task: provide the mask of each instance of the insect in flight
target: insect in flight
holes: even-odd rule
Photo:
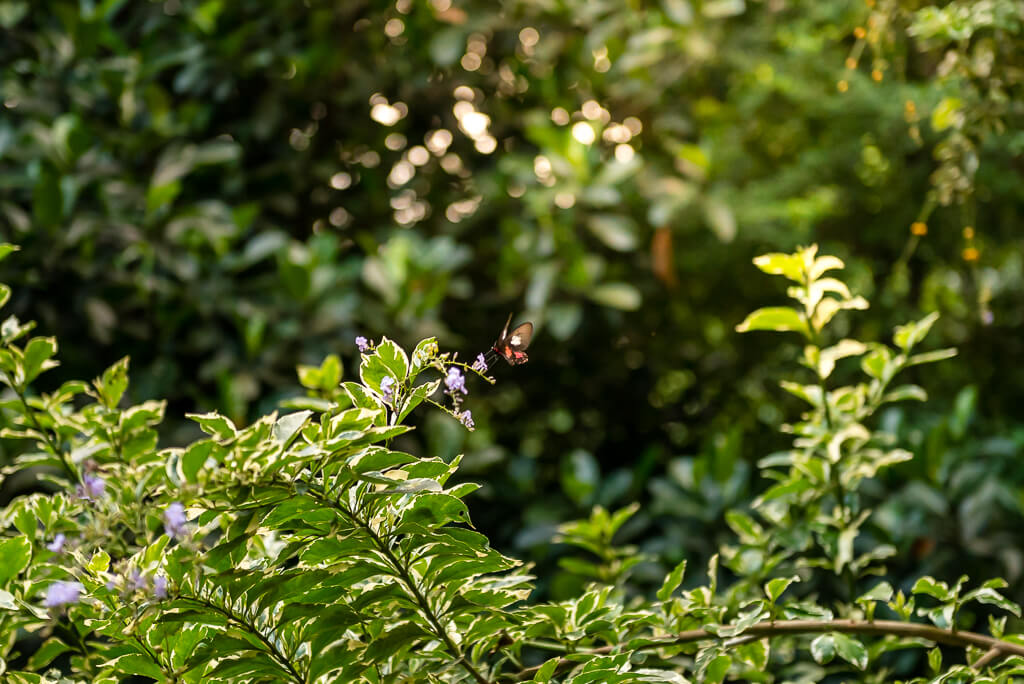
[[[499,357],[503,358],[509,365],[520,365],[528,362],[528,357],[525,351],[530,343],[534,329],[532,322],[526,322],[516,326],[511,332],[507,331],[512,319],[511,313],[502,333],[492,347],[486,354],[486,359],[488,367]]]

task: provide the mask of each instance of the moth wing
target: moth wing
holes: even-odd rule
[[[513,313],[510,312],[509,316],[505,324],[501,333],[498,338],[499,342],[506,339],[508,331],[508,328],[510,324],[512,319]]]
[[[503,341],[516,350],[526,350],[530,343],[534,330],[533,322],[526,322],[516,327],[507,337],[503,337]]]

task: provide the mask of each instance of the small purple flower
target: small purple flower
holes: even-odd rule
[[[105,493],[105,480],[99,476],[88,473],[83,476],[82,483],[77,486],[76,491],[77,496],[84,499],[92,500],[96,500],[102,497]]]
[[[166,509],[164,515],[164,525],[165,531],[170,537],[179,538],[185,531],[185,525],[187,521],[183,505],[179,502],[173,502]]]
[[[153,581],[153,593],[155,597],[160,599],[167,598],[168,595],[167,590],[167,578],[162,575],[157,575]]]
[[[381,379],[380,388],[383,400],[387,403],[392,403],[394,399],[394,393],[395,379],[390,376],[386,376]]]
[[[454,394],[456,391],[460,391],[464,394],[469,393],[465,386],[465,377],[459,368],[452,366],[454,367],[449,368],[447,376],[444,381],[448,391]]]
[[[364,352],[369,348],[369,344],[367,338],[363,336],[357,336],[355,339],[355,343],[360,352]]]
[[[488,370],[488,365],[485,358],[484,353],[479,353],[471,367],[474,370],[483,373]]]
[[[66,541],[66,537],[64,533],[57,533],[52,542],[46,545],[47,550],[56,553],[62,553],[64,545]]]
[[[112,591],[114,590],[116,586],[116,582],[114,578],[110,578],[105,584],[105,586],[108,590]]]
[[[467,428],[471,430],[475,428],[475,424],[470,411],[467,410],[462,413],[458,414],[458,418],[461,423]]]
[[[85,587],[80,583],[72,581],[57,581],[48,588],[46,597],[44,601],[44,606],[52,608],[77,603]]]
[[[128,590],[133,591],[145,588],[147,583],[146,579],[138,568],[134,568],[130,577],[128,580]]]

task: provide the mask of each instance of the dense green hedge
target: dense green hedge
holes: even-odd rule
[[[848,261],[851,281],[877,308],[868,322],[842,322],[849,333],[877,339],[894,324],[934,309],[944,314],[934,334],[972,362],[938,366],[926,384],[937,399],[930,409],[890,409],[885,420],[923,457],[870,484],[886,512],[880,523],[899,546],[898,573],[922,569],[940,576],[996,563],[1013,583],[1022,581],[1014,538],[1020,519],[1022,424],[1013,411],[1022,374],[1021,144],[1021,10],[1017,2],[745,2],[734,0],[607,3],[592,0],[394,3],[184,0],[81,3],[0,2],[3,113],[0,119],[0,213],[3,238],[23,248],[4,263],[3,280],[14,286],[13,310],[65,342],[52,382],[93,375],[128,353],[133,359],[132,401],[168,398],[167,445],[191,440],[195,430],[175,417],[215,407],[243,425],[296,391],[293,369],[335,353],[350,361],[356,336],[388,334],[406,345],[435,334],[468,359],[491,343],[510,309],[539,325],[529,365],[509,371],[473,412],[479,430],[467,437],[447,416],[425,416],[408,445],[445,459],[465,451],[463,469],[486,481],[475,518],[501,548],[514,548],[542,562],[542,587],[557,596],[575,591],[579,579],[552,569],[551,529],[599,504],[614,508],[639,499],[650,504],[625,528],[643,548],[670,561],[711,554],[727,533],[722,513],[761,490],[752,463],[783,443],[763,429],[797,407],[774,388],[792,355],[731,332],[749,309],[781,296],[747,273],[754,254],[816,240]]]

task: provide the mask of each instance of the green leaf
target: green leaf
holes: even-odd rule
[[[428,529],[439,527],[452,522],[469,523],[469,514],[465,503],[458,498],[438,492],[425,492],[416,497],[413,504],[401,515],[401,522],[405,524],[412,523]]]
[[[194,442],[185,449],[180,459],[182,475],[185,481],[191,483],[196,483],[198,480],[198,474],[217,445],[214,441],[206,439]]]
[[[768,490],[755,501],[755,507],[758,507],[765,502],[802,493],[814,487],[812,483],[803,478],[798,476],[796,478],[784,481],[772,487]]]
[[[801,581],[799,577],[795,575],[787,578],[775,578],[767,582],[765,586],[765,592],[770,602],[775,603],[778,599],[792,583]]]
[[[231,439],[235,437],[237,433],[236,429],[230,420],[216,412],[210,412],[203,414],[192,414],[186,413],[185,417],[197,422],[205,433],[210,435],[217,439],[222,441]]]
[[[809,279],[813,281],[818,279],[826,272],[830,270],[839,270],[845,268],[845,264],[840,258],[830,255],[824,255],[815,259],[809,269]]]
[[[33,380],[43,371],[58,365],[56,361],[51,361],[51,357],[57,352],[57,340],[52,337],[36,337],[29,341],[24,351],[23,367],[24,371],[24,383],[29,383]]]
[[[384,377],[393,377],[396,381],[395,389],[396,395],[401,388],[401,386],[394,374],[376,350],[370,354],[363,354],[359,370],[360,379],[363,385],[379,395],[381,394],[380,387],[381,382]],[[345,383],[346,386],[352,383]]]
[[[399,652],[413,647],[418,640],[431,637],[430,633],[416,623],[406,621],[393,626],[370,644],[363,655],[369,662],[380,662],[386,660]]]
[[[762,639],[738,646],[735,651],[737,658],[743,662],[748,664],[758,671],[764,671],[768,665],[770,653],[770,642],[768,638]]]
[[[745,320],[735,327],[737,332],[746,332],[760,330],[792,332],[797,332],[810,339],[810,332],[806,322],[799,312],[789,307],[766,307],[755,311],[748,315]]]
[[[799,254],[769,253],[754,258],[753,262],[761,271],[774,275],[781,275],[795,282],[804,283],[804,262]]]
[[[165,680],[164,674],[158,665],[144,655],[136,653],[131,653],[117,657],[104,665],[124,674],[145,676],[161,681]]]
[[[906,366],[911,366],[935,362],[955,357],[958,352],[954,347],[912,355],[906,361]]]
[[[941,601],[948,601],[953,598],[953,594],[945,582],[938,581],[929,576],[925,576],[918,579],[911,590],[913,594],[925,594],[933,597]]]
[[[436,392],[441,382],[440,379],[416,386],[402,401],[401,407],[398,416],[398,421],[402,421],[407,415],[429,397]]]
[[[589,216],[586,225],[595,236],[606,246],[616,251],[623,252],[633,251],[637,245],[637,228],[635,222],[630,217],[621,215],[594,213]]]
[[[963,116],[961,112],[963,105],[961,98],[949,96],[944,98],[936,105],[931,114],[931,125],[934,131],[939,132],[951,127],[959,127],[963,121]]]
[[[880,402],[885,403],[909,400],[923,401],[927,401],[927,393],[922,387],[915,385],[902,385],[884,394]]]
[[[370,447],[354,455],[348,462],[348,466],[360,474],[370,472],[381,472],[416,461],[416,457],[404,452],[392,451],[382,447]]]
[[[12,253],[21,249],[20,246],[5,242],[0,244],[0,261],[4,260],[8,256]]]
[[[379,357],[392,376],[396,378],[399,382],[404,381],[408,374],[409,368],[409,361],[404,350],[398,345],[388,338],[384,337],[379,345],[375,348],[375,355]]]
[[[612,308],[628,311],[638,310],[642,302],[642,296],[639,290],[632,284],[621,282],[616,283],[606,283],[593,288],[590,292],[591,299],[600,304]]]
[[[822,389],[820,385],[808,385],[782,380],[779,384],[784,390],[805,401],[815,407],[820,407],[823,405],[822,398]]]
[[[24,535],[0,540],[0,587],[6,587],[8,583],[28,566],[31,555],[31,543]]]
[[[864,671],[868,664],[868,654],[866,648],[859,641],[844,634],[836,632],[832,634],[835,642],[835,651],[839,656],[859,669]]]
[[[836,361],[845,358],[864,354],[869,349],[866,345],[858,341],[850,339],[844,339],[834,345],[821,350],[816,366],[819,374],[823,378],[828,378],[834,369]]]
[[[19,605],[16,603],[14,595],[7,591],[0,588],[0,609],[16,611],[20,609]]]
[[[908,323],[904,325],[896,327],[894,333],[894,342],[904,353],[909,353],[911,349],[925,337],[934,323],[939,319],[939,312],[934,312],[919,321]]]
[[[109,567],[110,557],[106,551],[102,550],[98,550],[93,555],[86,567],[91,572],[96,575],[107,571]]]
[[[284,446],[288,445],[306,423],[313,412],[308,410],[291,413],[281,417],[273,424],[272,434],[275,440]]]
[[[561,662],[561,657],[554,657],[545,662],[538,670],[531,681],[540,684],[549,684],[551,681],[557,668]]]
[[[343,368],[340,358],[335,354],[329,354],[325,358],[320,367],[320,389],[329,390],[336,388],[340,384],[343,373]]]
[[[101,377],[94,382],[100,401],[108,408],[116,408],[128,386],[128,379],[129,357],[125,356],[105,370]]]
[[[936,647],[928,651],[928,659],[929,667],[933,674],[938,674],[941,670],[942,656],[940,648]]]
[[[308,389],[322,389],[322,373],[319,367],[304,365],[300,365],[296,367],[297,376],[301,385]]]
[[[720,654],[710,661],[705,671],[704,681],[710,684],[718,684],[724,680],[732,663],[732,658],[726,654]]]
[[[4,306],[9,300],[11,293],[11,288],[4,284],[0,284],[0,307]]]
[[[1003,596],[993,588],[989,587],[983,587],[972,591],[964,596],[964,601],[973,600],[983,604],[994,605],[1007,611],[1017,617],[1021,617],[1021,610],[1020,606]]]
[[[883,581],[874,586],[872,589],[858,597],[857,602],[878,601],[887,602],[891,600],[894,592],[890,583]]]
[[[833,633],[826,634],[821,634],[812,641],[810,647],[810,651],[815,662],[824,665],[829,663],[834,658],[836,650],[836,645]]]
[[[740,511],[734,509],[726,512],[725,517],[726,521],[729,526],[739,537],[744,544],[760,544],[763,540],[764,530],[752,517]]]
[[[52,662],[57,656],[73,649],[69,646],[59,639],[55,637],[51,637],[35,650],[29,659],[28,663],[28,667],[33,670],[44,668]]]
[[[659,601],[667,601],[671,595],[681,584],[686,568],[686,559],[678,563],[675,567],[666,577],[656,595]]]

